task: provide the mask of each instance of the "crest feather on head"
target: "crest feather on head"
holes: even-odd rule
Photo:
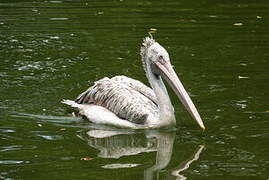
[[[142,61],[143,65],[145,71],[146,69],[146,64],[145,60],[146,54],[147,53],[146,50],[152,45],[156,42],[152,37],[145,37],[143,41],[142,46],[140,50],[140,54],[142,58]]]

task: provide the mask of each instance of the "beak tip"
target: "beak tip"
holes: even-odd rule
[[[204,132],[206,129],[202,121],[203,120],[199,121],[198,122],[199,126],[201,127]]]

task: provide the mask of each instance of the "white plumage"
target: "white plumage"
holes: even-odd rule
[[[172,67],[167,51],[152,38],[145,38],[141,48],[141,54],[143,66],[152,89],[141,82],[125,76],[116,76],[112,78],[108,78],[106,77],[94,83],[95,84],[78,96],[75,101],[65,100],[62,103],[66,104],[79,109],[81,115],[86,116],[91,122],[112,125],[119,127],[138,128],[155,128],[175,126],[176,122],[174,114],[174,110],[162,79],[162,76],[169,83],[183,104],[202,128],[205,128],[199,114]]]

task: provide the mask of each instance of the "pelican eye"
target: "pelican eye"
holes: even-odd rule
[[[166,62],[161,54],[158,58],[158,60],[161,64],[165,64]]]

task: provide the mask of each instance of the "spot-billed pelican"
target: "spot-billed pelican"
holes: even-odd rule
[[[197,122],[202,129],[205,129],[203,122],[197,110],[174,70],[171,64],[168,52],[157,42],[151,37],[146,37],[142,43],[141,52],[142,62],[146,75],[151,86],[151,89],[141,82],[125,76],[116,76],[112,78],[108,78],[106,77],[94,83],[95,84],[78,96],[75,101],[67,100],[63,100],[62,103],[67,104],[78,109],[81,115],[85,116],[94,123],[105,124],[120,127],[126,127],[135,129],[140,128],[152,128],[173,127],[176,123],[176,119],[174,113],[174,109],[172,105],[167,91],[162,79],[163,78],[167,81],[182,103],[191,115]]]

